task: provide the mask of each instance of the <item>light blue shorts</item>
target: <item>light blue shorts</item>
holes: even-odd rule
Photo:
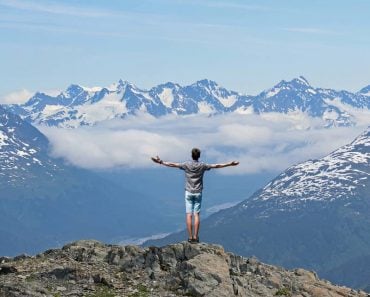
[[[185,201],[186,213],[199,213],[201,208],[202,197],[202,193],[191,193],[187,191],[185,191]]]

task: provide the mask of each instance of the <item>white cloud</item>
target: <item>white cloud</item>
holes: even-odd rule
[[[220,172],[227,174],[236,174],[255,173],[264,171],[273,172],[278,172],[294,164],[309,159],[322,157],[339,147],[353,140],[366,127],[348,127],[325,129],[321,121],[310,119],[304,114],[293,113],[288,115],[278,114],[272,114],[268,116],[228,114],[210,117],[204,116],[190,116],[184,117],[170,116],[157,119],[146,116],[133,117],[122,120],[113,120],[94,127],[83,127],[76,129],[67,129],[40,127],[52,142],[52,155],[64,158],[72,164],[86,168],[107,168],[118,167],[143,168],[157,166],[150,161],[150,157],[158,155],[165,160],[179,162],[189,159],[191,147],[199,147],[203,152],[202,159],[207,162],[215,162],[220,163],[233,160],[240,160],[240,166],[224,169]]]
[[[22,104],[28,101],[35,93],[26,89],[21,89],[23,90],[18,90],[7,94],[0,97],[0,104]],[[56,89],[49,89],[41,92],[47,95],[52,96],[56,96],[60,94],[62,90]]]
[[[3,104],[19,104],[24,103],[33,96],[34,93],[26,89],[22,89],[22,90],[15,91],[5,95],[0,98],[0,103]]]
[[[44,91],[41,92],[44,93],[47,95],[54,97],[58,96],[62,91],[63,90],[57,89],[48,89]]]

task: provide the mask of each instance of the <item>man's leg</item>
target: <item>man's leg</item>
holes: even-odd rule
[[[188,234],[188,238],[191,239],[193,238],[192,223],[192,213],[186,213],[186,222]]]
[[[198,193],[196,196],[196,198],[194,204],[194,234],[193,238],[197,241],[195,242],[199,242],[199,238],[200,220],[200,213],[202,201],[202,193]]]
[[[186,191],[185,192],[185,198],[186,216],[186,224],[188,233],[188,237],[191,241],[193,238],[193,234],[192,217],[193,217],[192,215],[194,211],[194,202],[193,195],[190,193]]]
[[[195,239],[199,239],[198,234],[199,236],[200,220],[200,213],[194,213],[194,236],[193,238]]]

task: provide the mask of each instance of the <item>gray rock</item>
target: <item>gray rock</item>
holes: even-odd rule
[[[13,266],[7,265],[3,265],[1,266],[0,267],[0,274],[4,274],[15,273],[17,272],[17,269]]]
[[[348,288],[336,286],[326,281],[320,280],[314,272],[298,269],[291,271],[259,262],[256,258],[246,258],[226,252],[220,245],[200,244],[191,244],[184,242],[162,247],[149,247],[106,245],[97,241],[82,240],[67,245],[60,249],[49,250],[34,257],[18,257],[7,260],[6,264],[1,264],[0,277],[0,297],[27,296],[149,296],[157,297],[168,296],[207,296],[212,297],[233,296],[264,297],[280,295],[301,297],[318,296],[331,296],[364,297],[368,295],[364,292],[352,290]]]

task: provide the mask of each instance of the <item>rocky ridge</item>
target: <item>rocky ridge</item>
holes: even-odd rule
[[[289,270],[261,263],[256,258],[245,258],[225,251],[221,246],[208,244],[190,244],[186,242],[182,242],[162,247],[148,247],[107,245],[97,241],[85,240],[69,244],[60,249],[49,250],[35,256],[27,256],[23,255],[12,258],[0,257],[0,297],[41,296],[87,296],[91,297],[106,296],[120,296],[141,297],[148,296],[241,296],[299,296],[303,297],[314,296],[324,297],[329,296],[369,296],[364,292],[333,285],[327,281],[320,280],[315,273],[301,269]]]

